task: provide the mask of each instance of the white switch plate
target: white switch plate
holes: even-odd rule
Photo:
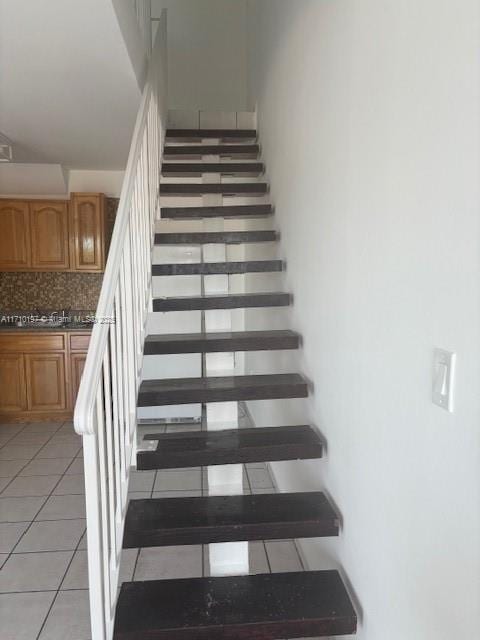
[[[455,369],[456,354],[445,350],[436,348],[434,352],[433,372],[432,399],[433,403],[450,412],[453,412]]]

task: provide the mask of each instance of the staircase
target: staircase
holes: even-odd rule
[[[120,640],[224,640],[326,637],[356,633],[357,618],[349,596],[338,571],[308,571],[304,572],[230,576],[123,583],[116,607],[114,638]],[[312,538],[339,535],[338,516],[325,494],[318,492],[249,495],[211,495],[200,497],[130,500],[122,539],[124,548],[230,543],[267,539]],[[211,375],[204,362],[212,354],[298,349],[301,336],[290,330],[252,331],[209,331],[204,318],[202,333],[147,335],[144,345],[144,355],[202,354],[204,376],[195,378],[143,380],[138,393],[138,407],[219,403],[308,397],[309,383],[297,372],[265,375]],[[178,433],[146,434],[146,440],[157,441],[156,449],[137,453],[138,470],[169,469],[204,466],[209,468],[248,463],[322,458],[323,444],[316,430],[308,425],[291,425],[262,428],[211,428]],[[192,182],[191,178],[213,174],[219,177],[260,177],[264,172],[263,164],[257,160],[260,151],[255,130],[182,130],[167,130],[161,174],[169,178],[185,178],[191,182],[161,183],[161,197],[260,197],[269,193],[265,182]],[[155,234],[156,245],[223,245],[279,241],[277,233],[271,230],[221,231],[198,231],[198,224],[210,220],[266,220],[274,214],[270,204],[210,204],[208,200],[204,206],[162,207],[161,220],[182,221],[182,231]],[[161,313],[279,307],[292,305],[292,295],[284,292],[238,293],[209,293],[203,288],[202,295],[183,296],[153,299],[153,311]],[[234,261],[225,260],[152,265],[153,276],[256,274],[281,272],[286,266],[277,259]],[[191,223],[193,230],[183,230]]]

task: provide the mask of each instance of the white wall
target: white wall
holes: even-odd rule
[[[75,170],[73,169],[69,171],[68,192],[94,192],[104,193],[110,197],[120,197],[124,175],[124,171],[103,171]]]
[[[17,163],[0,163],[0,197],[59,198],[65,198],[72,192],[99,192],[111,197],[120,197],[124,175],[124,171],[70,170],[65,170],[61,165]]]
[[[319,426],[328,441],[328,456],[323,461],[276,465],[277,480],[283,489],[325,487],[342,513],[344,528],[339,540],[309,542],[302,546],[311,567],[342,565],[360,602],[362,622],[358,638],[371,640],[470,640],[478,636],[480,591],[479,522],[480,319],[479,112],[480,20],[477,0],[361,0],[263,0],[250,2],[252,101],[258,103],[260,131],[282,238],[281,249],[288,263],[287,285],[295,294],[292,323],[305,337],[298,365],[314,383],[314,392],[309,402],[249,403],[259,424],[289,424],[306,416]],[[431,364],[434,345],[458,353],[456,411],[451,415],[431,403]],[[247,358],[252,371],[292,368],[291,358],[266,359]]]
[[[141,94],[111,0],[50,0],[42,2],[0,0],[0,131],[13,142],[14,162],[60,164],[66,167],[106,170],[124,169]]]
[[[148,61],[147,60],[147,48],[142,36],[137,17],[134,4],[131,0],[112,0],[118,23],[122,33],[131,63],[135,73],[139,87],[142,91],[144,86],[146,77]]]
[[[169,108],[174,109],[200,109],[222,111],[236,111],[245,110],[247,101],[246,0],[153,0],[152,16],[159,17],[162,8],[168,8],[167,20],[168,32]]]

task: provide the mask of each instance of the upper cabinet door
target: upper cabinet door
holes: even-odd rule
[[[104,249],[105,235],[104,200],[103,196],[99,194],[72,194],[73,242],[73,251],[72,268],[77,271],[103,271],[105,263],[105,253]]]
[[[30,229],[29,210],[28,203],[23,201],[13,201],[2,200],[0,203],[0,270],[23,270],[31,268],[31,250]]]
[[[66,202],[50,202],[41,201],[30,203],[32,248],[32,267],[38,270],[67,270],[69,266],[68,235],[68,210]]]

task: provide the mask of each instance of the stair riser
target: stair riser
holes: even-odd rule
[[[191,163],[185,162],[183,163],[164,163],[162,166],[162,175],[166,177],[199,177],[209,173],[215,173],[224,176],[256,177],[264,173],[264,166],[260,163],[232,163]]]
[[[156,630],[154,634],[149,632],[115,633],[114,640],[274,640],[302,638],[302,639],[348,635],[356,632],[356,618],[349,618],[341,621],[337,619],[330,622],[320,621],[316,622],[300,620],[296,621],[265,624],[247,624],[229,625],[227,630],[224,626],[204,628],[190,628],[179,630],[175,629],[166,631]]]
[[[209,138],[213,139],[230,140],[255,140],[257,137],[257,132],[252,129],[167,129],[166,134],[166,138],[167,142],[174,141],[187,141],[191,140],[193,141],[204,140]]]
[[[269,216],[273,214],[273,209],[271,205],[251,205],[204,207],[163,207],[161,210],[161,219],[183,219],[181,220],[212,218],[222,218],[247,219],[253,217],[258,217]]]
[[[254,351],[293,350],[299,347],[299,336],[293,336],[290,338],[282,338],[277,340],[273,340],[258,338],[254,339],[222,340],[210,340],[206,341],[201,339],[196,342],[192,341],[160,342],[162,343],[149,342],[145,342],[144,349],[144,355],[166,355],[192,353],[224,353]]]
[[[210,155],[224,157],[234,157],[255,158],[259,155],[260,150],[258,145],[242,145],[221,145],[177,146],[169,146],[164,148],[164,158],[182,157],[187,158],[196,158]]]
[[[249,262],[217,263],[179,264],[163,264],[153,265],[152,270],[152,276],[158,276],[191,275],[212,275],[258,273],[270,273],[283,271],[285,264],[281,261],[251,261]]]
[[[179,391],[171,391],[159,396],[154,392],[145,391],[140,393],[138,399],[138,407],[207,403],[258,400],[288,399],[295,398],[303,398],[308,397],[308,388],[306,384],[292,385],[283,388],[263,386],[259,388],[255,386],[236,389],[222,389],[218,391],[210,390],[208,394],[202,391],[191,390]]]
[[[224,244],[235,244],[276,241],[278,237],[275,231],[232,232],[180,233],[157,233],[155,236],[155,245],[175,245],[182,244],[186,245],[205,244],[213,244],[217,243]]]
[[[289,306],[292,301],[290,294],[281,294],[274,296],[254,296],[240,300],[229,296],[212,299],[205,298],[181,299],[155,299],[153,302],[153,311],[158,312],[200,310],[230,309],[245,308],[274,307],[282,307]]]
[[[164,197],[168,196],[187,197],[209,195],[236,196],[237,195],[257,197],[268,194],[268,186],[262,183],[248,184],[207,184],[203,185],[191,184],[171,184],[163,183],[160,187],[160,195]]]
[[[239,464],[307,459],[318,459],[322,457],[322,447],[313,445],[307,453],[304,446],[290,447],[287,452],[284,447],[278,448],[273,445],[262,449],[257,449],[254,456],[247,451],[205,452],[197,452],[193,455],[188,453],[175,455],[171,454],[163,456],[155,452],[142,452],[137,455],[137,469],[142,470],[147,470],[184,468],[194,466],[209,466],[233,464]]]
[[[229,527],[216,525],[212,527],[179,529],[167,531],[161,530],[151,533],[143,533],[139,535],[133,535],[131,539],[126,536],[123,543],[123,548],[139,548],[178,545],[212,544],[225,542],[303,538],[312,538],[338,536],[339,529],[336,521],[327,521],[323,522],[269,523],[258,525],[234,525]]]

